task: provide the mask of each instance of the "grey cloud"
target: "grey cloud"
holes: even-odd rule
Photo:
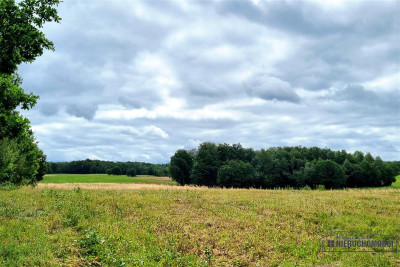
[[[40,103],[40,101],[38,105],[41,113],[46,116],[52,116],[57,114],[59,110],[59,107],[57,105],[50,103]]]
[[[368,151],[385,159],[398,159],[400,144],[398,129],[400,121],[399,84],[379,91],[379,83],[371,91],[367,83],[399,72],[399,5],[395,2],[345,2],[343,7],[336,10],[310,1],[260,1],[258,6],[249,1],[184,2],[160,1],[131,2],[127,1],[66,1],[60,5],[61,24],[48,25],[45,29],[46,36],[55,43],[56,51],[46,53],[32,64],[21,66],[20,72],[24,80],[23,87],[41,96],[35,110],[21,112],[31,120],[37,137],[49,160],[70,160],[91,157],[109,160],[137,160],[153,162],[168,162],[171,155],[179,148],[190,148],[203,141],[238,143],[256,148],[287,145],[326,146],[339,149]],[[147,114],[159,108],[163,111],[162,116],[129,116],[139,109]],[[97,115],[106,109],[112,116],[103,118]],[[217,112],[239,115],[235,116],[214,116]],[[203,116],[189,115],[200,110]],[[225,55],[222,46],[231,49]],[[167,101],[176,101],[177,105],[168,105]]]
[[[250,1],[226,1],[219,3],[217,10],[223,14],[230,14],[242,17],[247,20],[288,32],[296,34],[315,36],[319,37],[324,36],[342,34],[352,34],[374,36],[380,36],[399,29],[399,25],[395,23],[398,18],[398,6],[396,1],[352,1],[344,11],[349,13],[345,20],[340,19],[341,13],[336,18],[334,12],[330,14],[325,11],[318,5],[310,1],[295,2],[293,1],[260,1],[259,5],[255,5]],[[344,12],[339,9],[338,13]]]
[[[158,104],[160,104],[161,98],[159,94],[155,91],[145,90],[136,90],[131,93],[126,92],[121,94],[121,96],[119,96],[118,101],[120,103],[124,106],[128,108],[132,108],[136,109],[143,108],[152,108],[156,106]]]
[[[371,104],[376,103],[376,102],[379,98],[374,92],[365,90],[362,86],[358,85],[350,85],[336,92],[335,97],[336,99],[340,100],[344,100],[356,102],[361,102],[365,104]]]
[[[385,114],[388,112],[392,112],[395,114],[399,114],[400,108],[400,98],[395,96],[391,93],[382,93],[378,94],[372,91],[366,90],[363,86],[357,85],[350,85],[336,91],[334,95],[333,94],[333,99],[341,101],[347,101],[353,104],[357,104],[363,106],[367,108],[372,108],[377,106],[382,110],[379,112],[384,112]]]
[[[88,120],[92,120],[93,119],[98,108],[96,105],[78,105],[74,104],[67,107],[66,111],[71,115],[84,118]]]
[[[219,12],[241,17],[245,20],[255,22],[267,28],[273,28],[290,35],[294,38],[299,37],[299,42],[294,41],[299,46],[293,57],[284,59],[277,64],[276,68],[280,77],[291,82],[294,87],[302,87],[308,90],[322,90],[337,84],[360,83],[391,71],[398,70],[400,54],[399,44],[399,35],[400,27],[398,14],[400,10],[395,1],[356,1],[349,3],[347,8],[336,10],[337,14],[329,7],[325,10],[315,3],[309,2],[270,1],[266,2],[261,1],[258,7],[249,1],[232,1],[228,2],[221,2],[218,6]]]
[[[288,82],[282,81],[280,78],[263,75],[252,78],[250,81],[245,82],[246,92],[251,96],[257,97],[261,98],[265,100],[271,100],[286,101],[296,103],[300,103],[300,98]]]

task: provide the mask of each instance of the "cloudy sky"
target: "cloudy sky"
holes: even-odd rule
[[[118,161],[143,161],[157,163],[166,163],[176,150],[182,148],[190,149],[205,141],[233,143],[241,143],[244,147],[263,148],[274,146],[317,146],[353,152],[359,150],[381,156],[385,160],[400,159],[400,1],[394,1],[210,1],[105,1],[67,0],[59,6],[59,14],[63,19],[61,24],[48,24],[44,30],[47,37],[55,43],[56,52],[47,51],[33,63],[20,66],[19,72],[24,79],[24,90],[40,95],[40,101],[34,109],[23,113],[30,119],[38,141],[50,161],[65,161],[89,158]]]

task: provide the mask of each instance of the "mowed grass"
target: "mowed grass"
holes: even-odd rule
[[[318,191],[300,190],[212,189],[187,187],[155,190],[85,190],[79,189],[61,190],[24,187],[16,190],[0,190],[0,266],[400,266],[400,253],[338,253],[320,252],[320,239],[327,231],[334,230],[392,235],[400,238],[400,189],[334,190]]]
[[[52,174],[48,175],[45,175],[43,180],[39,183],[140,183],[159,184],[176,185],[176,182],[172,180],[167,177],[158,177],[146,175],[139,175],[135,177],[129,177],[125,175],[118,175],[96,174]]]

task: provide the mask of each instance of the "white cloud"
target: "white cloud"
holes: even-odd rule
[[[146,135],[148,134],[152,135],[151,134],[162,137],[163,138],[168,138],[169,136],[166,132],[156,126],[152,125],[148,126],[145,126],[144,128],[144,132]]]
[[[365,82],[363,85],[367,88],[374,91],[378,93],[383,91],[386,92],[391,92],[395,94],[399,94],[400,92],[400,70],[399,72],[395,72],[385,76],[379,77],[373,80]]]

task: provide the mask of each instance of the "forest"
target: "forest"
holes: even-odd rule
[[[239,144],[217,144],[209,142],[203,142],[197,149],[189,150],[179,149],[171,158],[171,162],[169,166],[169,172],[172,178],[181,185],[187,184],[205,186],[214,186],[231,188],[284,188],[288,187],[297,188],[324,188],[329,189],[390,186],[396,180],[395,176],[399,174],[400,168],[399,162],[385,162],[378,156],[374,158],[371,154],[358,151],[350,154],[344,150],[334,151],[328,148],[312,147],[308,148],[299,146],[293,147],[274,147],[266,149],[256,150],[249,148],[244,148]]]
[[[155,164],[140,162],[118,162],[95,160],[86,159],[86,160],[73,161],[69,162],[47,162],[47,174],[57,173],[78,174],[99,174],[122,175],[127,175],[133,177],[137,175],[143,175],[166,176],[168,175],[168,169],[166,164]]]

